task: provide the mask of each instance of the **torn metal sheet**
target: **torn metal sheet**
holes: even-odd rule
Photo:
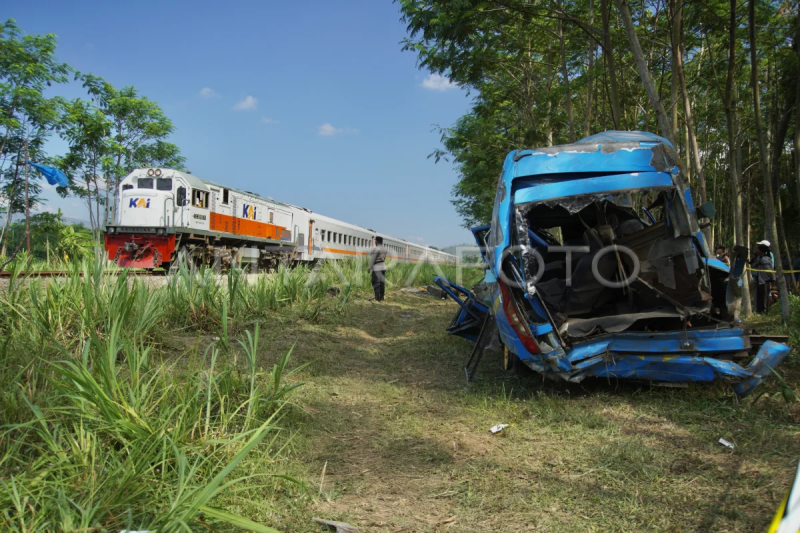
[[[702,234],[683,165],[668,140],[646,132],[604,132],[573,144],[512,152],[506,157],[496,193],[490,225],[473,230],[487,268],[487,277],[475,293],[439,278],[436,283],[461,306],[447,331],[474,340],[487,317],[493,321],[499,341],[525,365],[551,378],[578,381],[590,377],[645,379],[665,383],[724,380],[732,384],[736,393],[744,396],[758,386],[787,355],[790,347],[770,340],[754,346],[738,317],[741,279],[747,249],[735,249],[732,269],[713,259]],[[701,212],[714,213],[708,205]]]

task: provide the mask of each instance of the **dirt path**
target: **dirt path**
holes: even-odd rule
[[[341,323],[281,328],[275,335],[275,346],[284,349],[296,341],[295,363],[311,361],[288,422],[295,431],[295,463],[315,497],[304,513],[284,517],[287,531],[321,531],[309,522],[312,516],[346,521],[366,531],[641,531],[646,530],[743,531],[764,529],[783,494],[800,453],[799,408],[774,397],[763,398],[753,407],[739,406],[722,385],[675,391],[597,381],[580,387],[542,387],[541,378],[532,373],[511,377],[499,369],[499,354],[486,354],[477,383],[465,387],[462,365],[472,345],[443,332],[456,307],[430,297],[395,293],[383,304],[357,300]],[[487,429],[498,422],[515,424],[496,436]],[[737,443],[732,453],[715,442],[722,436]],[[796,363],[789,378],[797,379]]]

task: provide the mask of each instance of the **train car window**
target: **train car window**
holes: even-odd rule
[[[173,186],[172,178],[157,178],[156,183],[156,189],[162,191],[171,191]]]
[[[134,188],[133,185],[129,184],[125,184],[122,186],[122,190],[129,190]]]
[[[327,241],[330,242],[331,240],[331,231],[327,231],[327,238],[328,236]]]
[[[138,178],[137,183],[138,188],[143,189],[153,189],[153,181],[154,181],[152,177],[148,177],[146,178]]]
[[[229,189],[223,189],[222,200],[222,204],[227,205],[229,202]]]

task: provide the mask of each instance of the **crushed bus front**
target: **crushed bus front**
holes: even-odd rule
[[[695,208],[680,160],[667,140],[645,132],[605,132],[568,145],[509,153],[498,185],[491,225],[473,230],[487,266],[487,278],[463,299],[462,308],[449,330],[460,335],[460,321],[472,320],[472,326],[462,329],[476,340],[475,326],[489,314],[496,328],[498,340],[526,366],[549,377],[577,382],[589,376],[676,382],[727,380],[740,396],[751,393],[791,351],[781,337],[752,336],[738,317],[747,249],[735,248],[730,267],[712,258],[697,219],[714,216],[710,204]]]

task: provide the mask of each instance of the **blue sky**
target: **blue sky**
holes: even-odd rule
[[[388,0],[293,2],[199,2],[16,2],[4,10],[26,33],[54,33],[59,36],[58,57],[80,71],[95,73],[119,87],[131,84],[162,106],[177,128],[171,140],[179,145],[195,175],[303,206],[320,213],[421,243],[444,246],[472,240],[449,201],[456,175],[450,163],[435,164],[426,157],[440,144],[434,125],[448,126],[469,109],[469,97],[460,89],[417,68],[415,54],[401,51],[400,41],[407,35],[397,5]],[[87,218],[77,199],[50,199],[49,208],[61,207],[66,215]],[[83,96],[82,89],[75,85],[55,89],[67,97]],[[54,141],[48,151],[58,154],[65,146]]]

